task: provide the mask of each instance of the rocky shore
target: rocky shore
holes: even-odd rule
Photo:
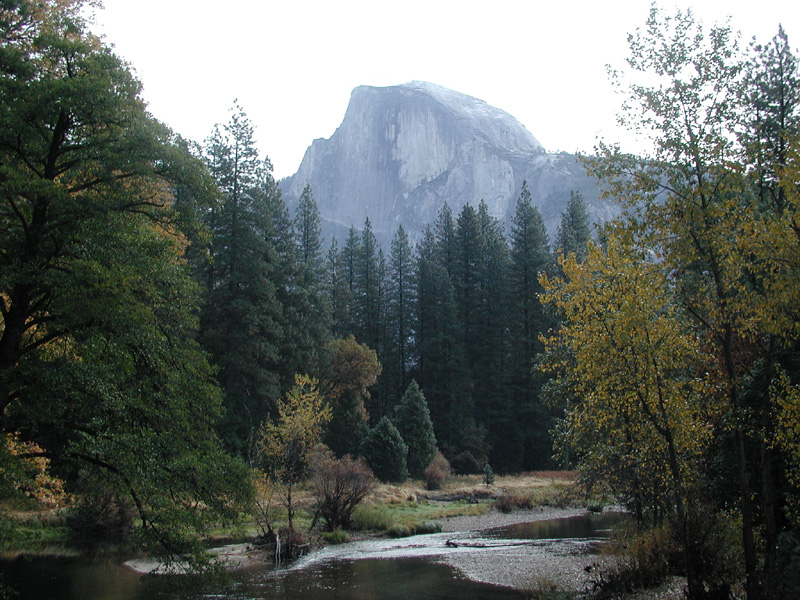
[[[488,548],[483,552],[458,553],[443,555],[439,560],[459,570],[465,577],[478,581],[526,590],[537,579],[551,581],[563,589],[578,591],[584,589],[591,574],[592,565],[601,560],[587,545],[565,540],[544,545],[502,546]],[[583,509],[541,507],[528,510],[519,510],[509,513],[492,511],[480,516],[456,517],[442,521],[443,531],[457,533],[477,532],[515,524],[572,517],[587,514]]]

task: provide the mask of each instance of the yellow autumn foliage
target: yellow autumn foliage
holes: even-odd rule
[[[683,318],[670,293],[669,275],[660,263],[629,247],[621,237],[611,236],[605,249],[591,245],[585,262],[578,263],[573,254],[561,259],[564,279],[540,278],[546,291],[542,301],[554,304],[566,320],[559,332],[544,340],[547,355],[556,359],[543,367],[566,378],[572,399],[564,420],[566,440],[579,455],[581,469],[595,478],[604,476],[624,494],[638,494],[638,500],[665,506],[674,504],[676,495],[684,499],[699,482],[698,461],[711,440],[715,412],[698,359],[698,340]]]

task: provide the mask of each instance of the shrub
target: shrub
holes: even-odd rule
[[[362,452],[374,473],[381,481],[388,482],[401,483],[408,478],[406,459],[408,448],[397,429],[388,418],[383,417],[376,427],[369,433],[363,445]]]
[[[281,527],[278,533],[281,545],[280,557],[285,560],[290,560],[307,553],[309,546],[308,542],[304,535],[299,530],[288,527]]]
[[[427,521],[423,522],[401,523],[395,523],[387,530],[387,534],[392,538],[408,537],[414,535],[440,533],[442,529],[441,523],[433,521]]]
[[[489,463],[487,463],[483,469],[483,480],[486,485],[490,485],[494,484],[495,480],[495,475]]]
[[[516,492],[506,492],[497,498],[494,505],[496,509],[504,513],[508,513],[515,509],[528,509],[533,507],[530,495],[528,495]]]
[[[590,579],[593,590],[592,599],[597,600],[604,600],[633,592],[640,589],[656,587],[672,572],[675,565],[681,562],[681,551],[671,528],[667,525],[644,531],[625,528],[618,529],[615,533],[617,537],[611,549],[619,559],[607,568],[594,567],[594,578]]]
[[[437,490],[441,489],[445,479],[450,476],[450,465],[446,458],[438,450],[425,471],[426,489],[431,490]]]
[[[339,528],[350,529],[353,512],[360,502],[374,489],[375,479],[371,471],[362,458],[354,460],[347,455],[342,459],[335,459],[329,449],[321,445],[314,449],[310,462],[311,489],[316,502],[316,515],[324,519],[329,532]]]
[[[440,533],[442,530],[442,524],[436,521],[425,521],[416,528],[416,534],[429,534]]]

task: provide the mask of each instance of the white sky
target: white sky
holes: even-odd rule
[[[403,0],[391,3],[380,0],[103,0],[106,9],[98,11],[96,29],[133,67],[144,86],[144,95],[154,116],[184,136],[202,143],[216,123],[225,123],[235,97],[255,124],[259,149],[272,160],[277,178],[295,173],[306,149],[315,138],[329,138],[342,121],[352,89],[360,85],[387,86],[415,80],[429,81],[481,99],[517,117],[549,151],[592,151],[598,136],[612,142],[630,143],[617,127],[615,118],[620,102],[608,82],[605,65],[622,68],[627,51],[627,34],[645,23],[651,2],[643,0]],[[692,5],[695,16],[709,26],[731,15],[733,28],[741,31],[745,42],[754,36],[762,43],[774,37],[781,22],[794,49],[800,47],[800,2],[793,0],[662,0],[659,5],[667,14]]]

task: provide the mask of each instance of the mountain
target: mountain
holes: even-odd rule
[[[572,189],[582,193],[591,219],[599,223],[617,214],[616,208],[600,199],[597,184],[586,175],[576,157],[567,153],[549,154],[525,127],[512,116],[477,99],[424,81],[388,87],[360,86],[353,91],[343,122],[329,139],[316,139],[308,149],[296,174],[279,182],[288,205],[293,208],[305,185],[310,182],[323,222],[323,234],[342,239],[352,224],[360,229],[368,216],[378,239],[385,245],[401,222],[414,242],[428,224],[433,222],[444,201],[457,214],[465,203],[477,205],[483,198],[494,216],[507,223],[513,213],[522,182],[526,179],[552,240]]]

